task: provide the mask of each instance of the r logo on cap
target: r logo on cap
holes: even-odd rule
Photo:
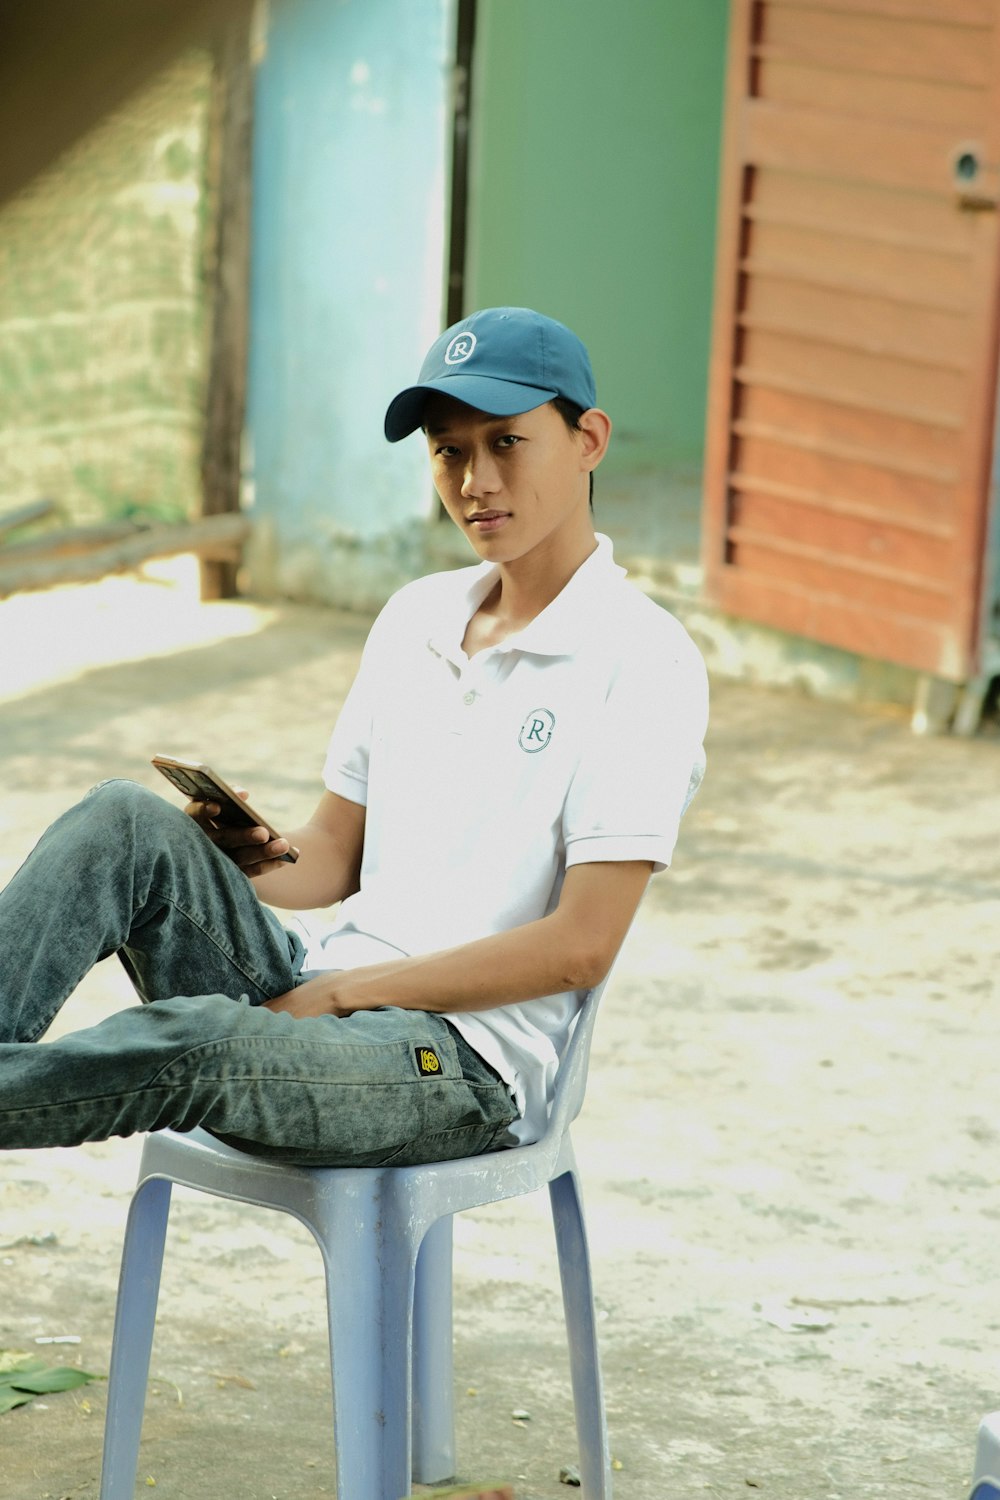
[[[445,351],[444,360],[446,364],[453,365],[465,362],[473,353],[477,344],[476,334],[467,331],[455,336],[449,343]]]

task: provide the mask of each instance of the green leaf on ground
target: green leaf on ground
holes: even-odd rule
[[[78,1387],[103,1377],[86,1371],[69,1367],[48,1367],[40,1358],[15,1351],[0,1350],[0,1415],[29,1402],[39,1395],[52,1394]]]

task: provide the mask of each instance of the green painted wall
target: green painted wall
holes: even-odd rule
[[[479,0],[473,102],[470,250],[467,267],[466,308],[499,304],[533,305],[571,325],[590,346],[600,399],[615,420],[615,439],[605,472],[691,467],[701,462],[711,315],[718,154],[720,149],[727,8],[722,0]]]

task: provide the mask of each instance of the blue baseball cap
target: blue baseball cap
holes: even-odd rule
[[[384,421],[387,441],[397,442],[421,426],[427,396],[438,391],[490,415],[511,416],[534,409],[559,395],[586,410],[596,405],[596,391],[588,353],[582,341],[560,322],[527,308],[501,307],[477,311],[448,328],[431,347],[421,367],[417,383],[399,393],[389,405]]]

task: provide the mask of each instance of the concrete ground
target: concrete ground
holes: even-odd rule
[[[706,785],[687,821],[673,870],[655,881],[600,1018],[587,1106],[573,1133],[587,1186],[618,1500],[861,1499],[901,1494],[963,1500],[980,1414],[1000,1405],[1000,1127],[997,1104],[1000,739],[987,731],[971,742],[913,739],[903,715],[716,682]],[[156,786],[148,755],[193,750],[245,785],[278,823],[298,820],[314,803],[325,738],[363,643],[365,621],[315,608],[196,604],[167,569],[144,584],[123,580],[0,603],[0,883],[8,878],[45,824],[94,780],[124,773]],[[334,1493],[319,1253],[295,1223],[246,1208],[180,1194],[173,1215],[137,1491],[171,1500],[314,1500]],[[456,1366],[461,1474],[511,1480],[519,1500],[559,1500],[559,1468],[576,1457],[566,1360],[546,1203],[531,1198],[463,1216],[456,1228]],[[0,1349],[22,1349],[106,1372],[121,1238],[138,1145],[121,1140],[65,1152],[8,1153],[0,1166]],[[96,1497],[105,1389],[98,1383],[0,1415],[0,1500]],[[88,1024],[130,998],[114,960],[96,970],[63,1013],[60,1026]]]

